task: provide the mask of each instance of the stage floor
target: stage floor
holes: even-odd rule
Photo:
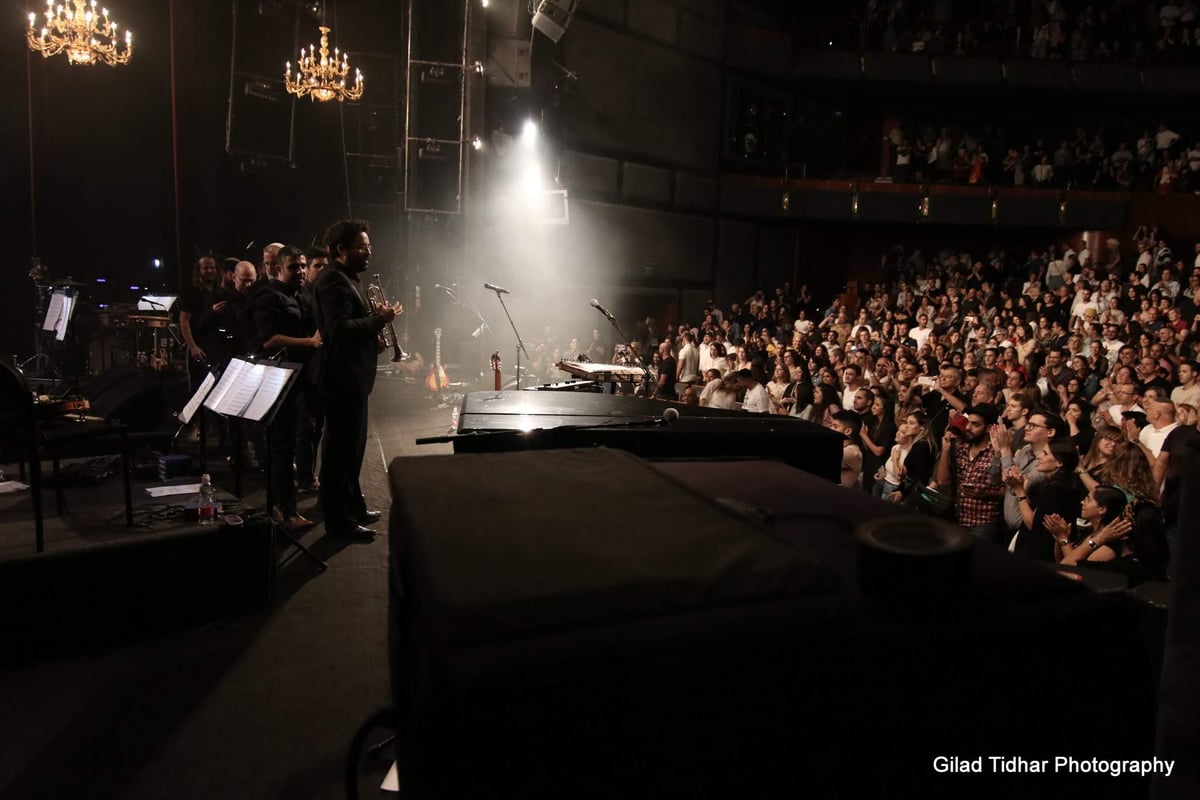
[[[387,537],[365,544],[329,539],[320,525],[302,539],[330,563],[322,575],[303,556],[291,559],[279,576],[277,603],[268,611],[98,653],[0,671],[0,797],[245,798],[255,797],[326,798],[343,796],[343,761],[355,729],[375,710],[389,702],[386,639],[387,605]],[[385,511],[378,528],[386,532],[389,502],[385,466],[395,456],[449,454],[450,445],[415,446],[415,438],[445,433],[450,421],[450,409],[433,410],[421,391],[381,378],[371,402],[371,428],[362,481],[371,505]],[[114,490],[67,490],[70,518],[47,517],[47,552],[94,545],[139,534],[103,521],[122,512],[118,478]],[[0,557],[33,554],[32,514],[27,496],[14,508],[10,497],[0,500]],[[378,785],[388,764],[379,763],[361,786]],[[247,503],[262,503],[261,489],[248,479]],[[135,486],[134,508],[151,500]],[[44,491],[49,510],[53,508],[53,491]]]

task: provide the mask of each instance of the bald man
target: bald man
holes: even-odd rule
[[[227,294],[227,301],[221,313],[221,326],[224,331],[226,344],[223,361],[227,362],[229,358],[247,354],[251,334],[253,330],[251,291],[258,281],[257,268],[252,262],[243,260],[238,262],[233,271],[233,291]]]

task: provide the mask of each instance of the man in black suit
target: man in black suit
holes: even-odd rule
[[[354,538],[370,538],[376,533],[364,525],[379,519],[381,512],[367,510],[359,482],[367,434],[368,398],[375,381],[380,331],[403,310],[400,306],[385,306],[372,313],[359,287],[360,274],[366,269],[371,253],[368,223],[358,220],[339,220],[327,230],[325,240],[333,262],[319,274],[314,288],[315,314],[323,345],[317,352],[315,379],[326,408],[319,493],[328,534]]]

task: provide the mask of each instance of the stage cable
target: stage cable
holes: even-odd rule
[[[182,258],[182,237],[180,203],[178,124],[176,53],[175,0],[169,0],[168,8],[169,20],[169,52],[172,152],[172,169],[174,200],[175,246],[177,285],[181,291],[184,287],[184,268]]]
[[[346,145],[346,131],[344,114],[345,102],[339,100],[339,123],[341,138],[344,181],[346,195],[347,217],[353,220],[354,216],[352,209],[351,191],[348,160],[348,153]],[[335,47],[338,47],[338,37],[341,33],[338,18],[338,8],[335,0],[333,7],[335,39]]]
[[[29,169],[30,173],[29,180],[31,240],[31,256],[36,257],[38,253],[37,232],[35,150],[35,134],[32,75],[32,50],[26,47],[27,65],[27,101]]]

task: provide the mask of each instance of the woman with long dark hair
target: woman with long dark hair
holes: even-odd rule
[[[1091,409],[1086,399],[1080,396],[1075,396],[1068,401],[1064,410],[1063,416],[1068,425],[1070,436],[1070,440],[1080,454],[1089,452],[1095,434],[1090,415]]]
[[[872,481],[888,457],[896,440],[897,428],[894,417],[894,402],[889,394],[878,386],[871,390],[872,400],[868,414],[864,416],[863,423],[860,433],[863,457],[863,475],[866,476],[865,487],[870,491],[873,487]]]
[[[814,388],[813,400],[807,420],[820,425],[827,426],[832,420],[832,415],[841,410],[839,402],[839,394],[836,389],[829,384],[823,382],[817,384]]]
[[[1069,519],[1078,515],[1080,489],[1075,470],[1078,464],[1078,453],[1070,441],[1052,441],[1050,446],[1036,457],[1036,468],[1043,480],[1031,483],[1018,466],[1010,466],[1002,478],[1018,500],[1021,522],[1008,547],[1010,552],[1022,554],[1038,560],[1055,561],[1054,542],[1043,533],[1045,519],[1051,515]]]
[[[1132,586],[1147,580],[1165,580],[1168,557],[1168,548],[1163,528],[1161,509],[1154,503],[1142,500],[1123,486],[1099,485],[1091,491],[1082,503],[1080,514],[1086,525],[1077,542],[1071,538],[1071,524],[1061,517],[1046,517],[1046,529],[1052,537],[1060,563],[1071,565],[1083,563],[1125,574]]]

